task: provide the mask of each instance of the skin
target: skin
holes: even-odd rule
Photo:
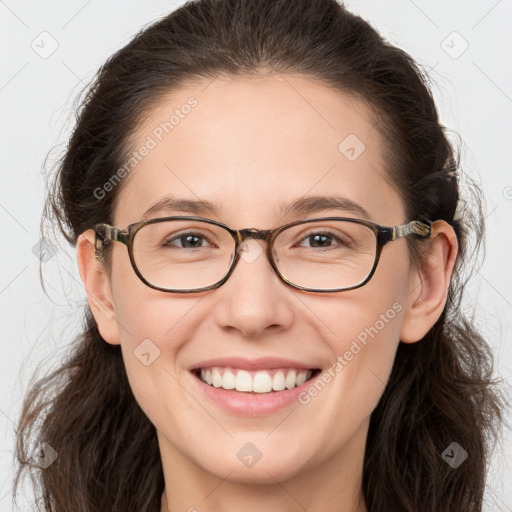
[[[314,294],[292,289],[278,278],[262,252],[251,264],[241,260],[228,281],[215,291],[182,295],[157,291],[142,284],[131,267],[125,245],[114,243],[110,276],[94,257],[92,230],[82,233],[76,246],[80,271],[100,333],[106,342],[120,345],[134,396],[156,429],[162,458],[166,489],[162,497],[162,511],[251,512],[263,510],[365,512],[361,488],[364,451],[370,416],[384,390],[399,342],[415,343],[425,335],[442,313],[457,251],[454,229],[440,220],[425,248],[424,262],[418,269],[412,265],[405,238],[389,243],[383,250],[379,265],[371,281],[359,289],[337,293]],[[369,212],[370,220],[390,226],[406,223],[403,203],[385,170],[383,140],[366,105],[303,75],[272,75],[259,79],[226,78],[193,83],[168,95],[149,113],[131,141],[136,150],[151,132],[192,95],[199,103],[133,170],[119,193],[113,224],[122,228],[140,220],[147,209],[168,194],[213,202],[221,207],[218,215],[203,215],[239,229],[250,227],[268,229],[305,217],[283,216],[279,206],[304,196],[338,194],[357,202]],[[402,308],[307,405],[298,403],[265,417],[249,418],[228,414],[200,393],[188,369],[199,360],[237,355],[248,359],[267,356],[292,358],[327,370],[367,326],[371,326],[397,302]],[[367,148],[355,161],[349,161],[337,148],[348,134],[356,134]],[[147,367],[132,353],[143,339],[151,339],[161,354]],[[240,462],[236,453],[249,441],[261,451],[263,457],[250,469]],[[328,210],[308,215],[312,218],[333,215],[357,217],[352,211]],[[160,211],[150,217],[190,214],[178,211]]]

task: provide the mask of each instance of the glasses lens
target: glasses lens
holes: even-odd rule
[[[295,285],[303,287],[321,290],[328,290],[355,286],[361,283],[367,278],[373,267],[375,261],[377,246],[377,240],[374,232],[371,228],[357,223],[346,221],[323,221],[300,224],[282,231],[276,238],[273,251],[277,266],[282,275]]]
[[[186,220],[168,220],[144,225],[136,234],[133,243],[133,255],[137,268],[146,281],[157,287],[176,290],[182,290],[197,289],[210,286],[222,279],[227,273],[234,255],[235,242],[230,233],[223,228],[206,222]]]

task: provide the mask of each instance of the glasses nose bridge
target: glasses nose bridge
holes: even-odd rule
[[[246,240],[246,239],[251,238],[264,241],[269,242],[275,230],[263,230],[255,228],[247,228],[245,229],[241,229],[236,232],[237,236],[237,240],[238,246]]]

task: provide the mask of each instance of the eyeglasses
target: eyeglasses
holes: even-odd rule
[[[188,293],[212,290],[224,284],[232,273],[243,254],[242,243],[249,239],[262,240],[267,243],[266,254],[273,269],[286,284],[297,289],[313,292],[336,292],[358,288],[367,283],[375,272],[383,246],[389,242],[410,235],[427,238],[431,235],[432,221],[413,221],[401,226],[386,227],[367,220],[339,217],[330,217],[300,220],[270,230],[248,229],[235,230],[220,222],[193,216],[180,216],[147,220],[129,225],[125,231],[104,223],[95,226],[95,248],[98,253],[111,241],[121,242],[127,246],[131,263],[136,274],[147,286],[164,292]]]

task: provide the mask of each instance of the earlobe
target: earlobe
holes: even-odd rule
[[[422,339],[437,321],[443,312],[446,302],[451,279],[458,252],[458,244],[455,232],[447,222],[441,220],[434,223],[431,237],[428,247],[424,250],[420,267],[413,269],[410,289],[407,299],[407,305],[401,329],[400,340],[406,343],[413,343]]]
[[[109,276],[101,263],[96,256],[94,244],[95,238],[94,230],[90,229],[81,234],[78,238],[77,243],[77,258],[80,275],[86,291],[89,306],[96,321],[100,334],[105,341],[111,344],[120,344],[120,333],[115,311]]]

